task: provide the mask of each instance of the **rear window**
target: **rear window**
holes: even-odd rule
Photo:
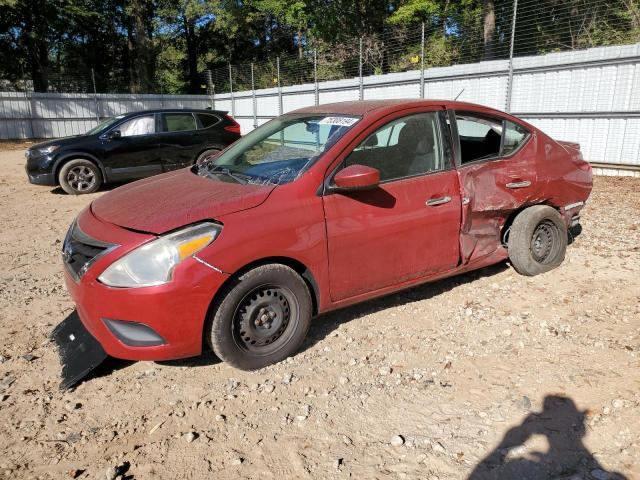
[[[196,126],[195,119],[191,113],[168,113],[163,115],[163,131],[168,132],[187,131],[192,130],[196,130]]]
[[[505,121],[506,126],[504,134],[503,145],[501,155],[508,155],[518,149],[522,143],[526,140],[528,133],[524,128],[510,121]]]
[[[201,113],[197,113],[196,115],[201,125],[201,128],[204,129],[208,128],[218,123],[220,120],[218,117],[212,114]]]

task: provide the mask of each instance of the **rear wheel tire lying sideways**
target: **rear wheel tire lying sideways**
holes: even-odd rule
[[[564,259],[568,240],[567,228],[561,216],[554,208],[544,205],[536,205],[525,209],[516,216],[509,231],[508,242],[508,253],[510,261],[517,272],[523,275],[532,276],[552,270],[561,264]]]
[[[82,159],[76,159],[69,161],[63,165],[58,174],[58,180],[61,187],[67,194],[75,195],[92,193],[98,190],[102,183],[102,176],[99,169],[95,164],[88,160]]]
[[[292,269],[284,265],[272,264],[258,267],[245,273],[230,283],[222,293],[214,309],[205,334],[212,349],[219,358],[237,368],[244,370],[255,370],[280,361],[292,355],[299,349],[305,338],[311,322],[312,312],[312,303],[309,290],[303,279]]]
[[[210,150],[206,150],[200,154],[197,158],[195,162],[195,165],[200,165],[205,162],[206,162],[209,157],[215,156],[221,151],[217,149],[208,149]]]

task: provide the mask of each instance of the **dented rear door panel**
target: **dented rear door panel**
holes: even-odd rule
[[[462,201],[461,228],[460,243],[461,263],[464,264],[492,253],[501,247],[501,231],[506,221],[513,212],[527,205],[538,203],[544,200],[544,185],[546,181],[537,160],[537,137],[533,133],[521,148],[509,157],[472,162],[458,168]]]

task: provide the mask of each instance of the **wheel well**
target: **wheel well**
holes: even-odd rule
[[[510,213],[502,227],[500,237],[502,245],[506,248],[508,245],[508,239],[509,231],[513,222],[517,215],[527,208],[537,205],[544,205],[549,206],[559,211],[558,207],[547,202],[539,202],[541,203],[526,205],[521,207],[515,210]]]
[[[287,266],[291,268],[301,276],[307,286],[311,295],[313,316],[317,315],[320,297],[317,283],[310,270],[304,264],[299,261],[289,257],[269,257],[256,260],[244,266],[231,275],[226,280],[220,287],[212,298],[207,311],[206,317],[203,324],[202,338],[203,350],[206,348],[207,344],[205,333],[208,329],[214,313],[213,311],[215,307],[221,300],[221,295],[227,288],[229,284],[248,271],[260,266],[270,264],[279,264]]]
[[[88,156],[80,155],[74,155],[65,158],[60,161],[55,168],[54,173],[55,178],[57,183],[59,184],[58,178],[60,171],[65,164],[71,161],[80,159],[88,161],[92,163],[97,167],[101,174],[103,182],[106,182],[105,172],[101,165],[94,159]]]
[[[215,150],[220,151],[224,148],[223,147],[215,146],[209,146],[199,151],[195,157],[194,161],[195,161],[205,152],[209,150]]]

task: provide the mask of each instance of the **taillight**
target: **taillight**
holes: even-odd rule
[[[231,122],[231,125],[224,126],[224,130],[234,133],[240,134],[241,132],[240,126],[231,116],[227,115],[226,114],[226,119]]]

